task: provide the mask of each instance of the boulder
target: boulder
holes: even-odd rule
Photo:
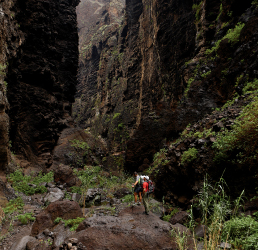
[[[173,229],[176,234],[178,234],[182,235],[184,233],[189,236],[191,236],[191,234],[190,230],[186,227],[178,223],[174,225],[172,225],[172,227]]]
[[[55,247],[59,247],[64,241],[64,240],[72,234],[74,233],[72,232],[71,232],[69,228],[65,228],[65,226],[63,222],[60,223],[55,227],[53,231],[54,235],[54,239],[53,246]]]
[[[115,198],[120,199],[124,197],[126,195],[131,194],[131,191],[127,188],[121,188],[117,190],[116,191],[114,194]]]
[[[8,202],[8,200],[17,198],[13,189],[4,183],[4,182],[0,177],[0,207],[4,207]]]
[[[64,193],[58,188],[49,188],[49,193],[47,193],[47,194],[44,198],[44,202],[50,202],[50,203],[58,201],[63,199],[64,197]]]
[[[204,238],[205,232],[207,232],[207,228],[208,230],[207,226],[203,225],[201,225],[201,224],[197,226],[194,231],[196,237],[199,238]]]
[[[111,216],[96,216],[85,219],[79,226],[76,233],[70,236],[65,242],[68,242],[69,238],[74,238],[78,239],[77,248],[80,243],[86,247],[85,249],[135,249],[136,245],[138,249],[147,250],[154,249],[167,249],[176,250],[176,242],[171,241],[170,232],[171,227],[170,223],[163,221],[156,215],[152,213],[148,215],[143,214],[144,210],[143,206],[135,206],[132,212],[132,207],[127,207],[120,212],[117,217]]]
[[[55,168],[54,176],[54,180],[57,184],[57,182],[68,185],[67,186],[67,187],[78,186],[82,183],[81,182],[73,173],[73,169],[69,166],[63,164],[59,164],[59,165],[56,170]]]
[[[73,193],[71,197],[71,200],[74,201],[79,202],[81,198],[81,195],[77,193]]]
[[[87,191],[85,200],[86,204],[90,206],[91,205],[95,204],[96,205],[101,203],[101,190],[97,188],[93,188],[95,189],[88,189],[88,191]]]
[[[52,203],[46,208],[46,212],[50,214],[51,216],[51,220],[53,220],[53,221],[58,217],[60,217],[66,220],[69,219],[74,219],[78,217],[82,217],[83,215],[80,207],[78,203],[74,201],[70,201],[67,200],[63,201],[59,201]]]
[[[173,216],[171,218],[169,221],[172,225],[179,223],[180,224],[184,224],[187,220],[189,218],[189,214],[188,213],[184,211],[181,211],[177,213]]]
[[[225,249],[231,249],[231,244],[223,242],[220,244],[220,248]]]
[[[10,249],[11,250],[25,250],[27,249],[26,246],[29,241],[34,241],[35,239],[34,237],[30,236],[24,236],[24,237],[20,239],[16,242],[14,243]]]
[[[83,217],[83,215],[80,207],[78,203],[74,201],[71,201],[65,200],[63,201],[57,201],[50,204],[43,212],[36,216],[36,219],[32,227],[31,234],[33,236],[37,235],[42,232],[46,229],[50,229],[54,226],[54,222],[57,217],[61,217],[65,220],[72,219],[74,219],[78,217]]]
[[[34,240],[30,240],[27,244],[26,246],[26,250],[49,250],[49,243],[47,241],[37,240],[34,238]]]

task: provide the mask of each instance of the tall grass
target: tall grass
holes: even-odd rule
[[[225,181],[222,177],[215,185],[211,185],[208,180],[207,174],[204,179],[202,188],[198,194],[197,197],[198,202],[197,205],[200,209],[201,213],[201,222],[205,229],[203,241],[205,250],[216,250],[222,241],[227,242],[233,239],[231,236],[232,234],[231,227],[227,223],[236,219],[243,200],[244,190],[237,199],[231,202],[230,197],[226,194],[226,190],[227,186]],[[195,219],[193,215],[193,205],[190,212],[190,217],[189,228],[194,232],[195,223]],[[193,232],[193,237],[195,248],[197,250],[197,241]]]

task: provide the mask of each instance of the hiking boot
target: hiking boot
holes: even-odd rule
[[[141,202],[138,202],[137,205],[140,206],[141,204]]]

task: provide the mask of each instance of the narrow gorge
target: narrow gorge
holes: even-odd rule
[[[257,250],[258,210],[257,187],[258,89],[258,0],[223,0],[219,1],[195,0],[26,0],[0,0],[0,49],[0,229],[0,250],[109,249],[234,249]],[[143,206],[134,205],[132,185],[134,171],[150,177],[156,187],[149,200],[150,214],[146,217]]]

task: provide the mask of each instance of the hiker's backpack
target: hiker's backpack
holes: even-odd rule
[[[149,178],[148,183],[149,186],[148,187],[149,189],[148,194],[151,193],[155,192],[154,191],[154,184],[153,183]]]
[[[143,176],[139,176],[138,185],[139,183],[140,187],[142,187],[144,182]]]

